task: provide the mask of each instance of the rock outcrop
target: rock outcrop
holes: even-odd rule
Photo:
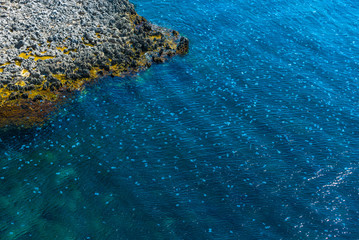
[[[86,83],[105,75],[121,76],[148,68],[153,62],[160,63],[177,54],[184,54],[188,52],[189,43],[187,38],[183,37],[176,31],[163,28],[152,24],[136,13],[133,5],[126,0],[0,0],[0,24],[1,28],[0,37],[0,127],[9,125],[27,127],[42,123],[67,95],[82,89]]]

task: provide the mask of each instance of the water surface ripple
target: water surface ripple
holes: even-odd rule
[[[191,51],[186,57],[177,57],[162,65],[157,65],[135,77],[103,79],[74,98],[71,104],[64,105],[48,126],[25,132],[11,132],[1,135],[0,190],[0,239],[270,239],[359,239],[359,184],[358,179],[359,135],[359,46],[358,3],[348,0],[319,1],[269,0],[197,0],[189,1],[167,0],[134,0],[138,13],[157,24],[178,30],[191,40]]]

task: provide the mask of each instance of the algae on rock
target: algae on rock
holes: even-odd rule
[[[62,1],[52,0],[13,0],[0,3],[0,25],[3,29],[0,33],[0,126],[12,125],[30,127],[36,124],[43,122],[65,96],[74,91],[81,90],[86,83],[105,75],[121,76],[148,68],[153,62],[160,63],[177,54],[187,54],[189,44],[188,39],[180,36],[178,32],[153,25],[144,18],[136,14],[134,7],[128,0],[66,0]]]

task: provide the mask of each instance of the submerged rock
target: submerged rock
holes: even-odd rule
[[[0,127],[7,125],[30,127],[35,124],[43,122],[58,104],[65,94],[83,89],[84,84],[105,75],[118,76],[123,76],[132,72],[143,70],[151,66],[152,62],[161,63],[176,54],[184,54],[188,52],[189,41],[176,31],[163,28],[151,24],[144,18],[136,14],[134,7],[128,0],[89,0],[85,1],[75,0],[30,0],[26,1],[16,0],[0,1],[0,25],[2,30],[0,35]]]

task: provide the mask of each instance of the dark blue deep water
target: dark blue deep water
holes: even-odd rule
[[[24,132],[9,132],[1,136],[0,189],[0,240],[59,239],[63,240],[92,239],[98,240],[141,239],[359,239],[359,21],[359,6],[357,1],[345,0],[316,1],[312,0],[194,0],[190,1],[168,0],[134,0],[137,11],[153,23],[175,29],[191,39],[191,51],[186,57],[174,57],[170,62],[155,66],[137,76],[124,79],[107,77],[74,98],[73,103],[65,105],[47,126]]]

